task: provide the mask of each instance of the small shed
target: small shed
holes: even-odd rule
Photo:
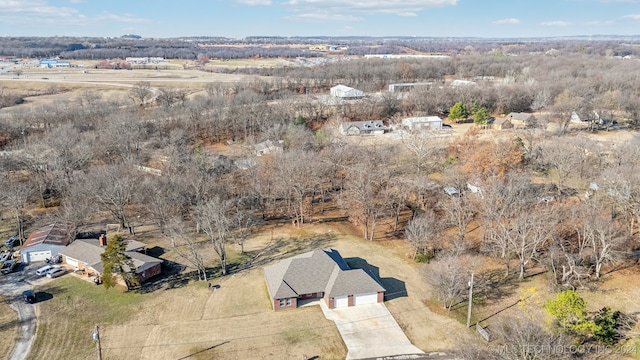
[[[506,118],[497,118],[491,123],[491,127],[494,129],[501,130],[514,128],[510,120]]]
[[[333,86],[330,90],[331,96],[342,99],[355,99],[364,97],[364,92],[360,90],[343,85],[339,84],[340,85]]]
[[[267,140],[262,142],[255,145],[254,149],[257,156],[261,156],[266,155],[272,153],[279,153],[283,152],[283,148],[280,142],[275,143],[271,140]]]
[[[510,120],[511,124],[516,128],[525,128],[531,126],[535,122],[535,118],[533,114],[523,112],[519,113],[515,112],[512,112],[505,117]]]

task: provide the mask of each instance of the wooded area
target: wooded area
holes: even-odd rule
[[[480,51],[496,44],[476,43],[455,47],[448,59],[355,59],[313,66],[229,70],[239,73],[259,74],[251,81],[228,84],[209,82],[195,89],[153,85],[146,81],[136,82],[123,98],[108,97],[94,91],[70,92],[67,101],[35,106],[18,105],[28,96],[65,92],[64,87],[34,91],[0,88],[0,104],[5,107],[0,123],[0,200],[23,240],[30,226],[55,219],[72,222],[81,230],[98,210],[107,213],[124,228],[135,233],[136,222],[152,221],[202,279],[207,279],[207,268],[220,267],[222,275],[227,274],[227,247],[231,242],[240,245],[264,222],[286,222],[301,228],[336,209],[372,241],[382,237],[403,237],[413,246],[416,261],[432,261],[430,280],[447,309],[466,291],[465,263],[457,258],[469,255],[484,255],[503,263],[505,278],[515,271],[522,280],[532,268],[543,269],[558,289],[590,287],[615,264],[635,264],[640,218],[640,143],[635,131],[640,122],[640,75],[637,58],[623,59],[619,55],[637,54],[638,48],[619,42],[513,44],[511,54],[501,50]],[[483,108],[496,118],[512,112],[534,112],[536,121],[521,129],[500,131],[473,125],[464,135],[447,137],[413,132],[396,141],[357,141],[336,132],[339,121],[382,119],[386,125],[398,125],[403,117],[433,115],[446,117],[457,102],[469,109]],[[332,104],[323,101],[330,87],[339,83],[359,88],[370,94],[363,99]],[[141,52],[81,50],[59,53],[66,58],[141,56]],[[430,88],[417,88],[400,96],[386,91],[390,82],[433,82]],[[267,140],[281,144],[283,150],[257,157],[252,146]],[[4,38],[0,53],[22,56],[29,50]],[[396,42],[381,45],[427,50],[429,42]],[[199,250],[205,246],[212,248],[220,261],[215,265],[204,261]],[[576,127],[571,124],[572,112],[592,118],[588,126]],[[212,145],[245,149],[227,157],[212,149]],[[32,56],[43,56],[47,45],[34,42]],[[451,86],[452,79],[474,80],[475,86]],[[156,43],[168,58],[174,41]],[[612,133],[629,135],[626,141],[600,136]],[[196,232],[207,238],[206,243],[192,241]],[[459,192],[449,196],[442,188],[453,187]],[[152,50],[143,50],[144,56],[155,56]]]

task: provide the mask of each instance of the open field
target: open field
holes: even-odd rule
[[[17,322],[18,320],[16,312],[9,307],[9,299],[6,297],[0,297],[0,354],[4,354],[6,355],[3,359],[9,356],[13,348],[18,329]]]

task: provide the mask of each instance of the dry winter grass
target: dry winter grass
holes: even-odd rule
[[[6,354],[6,358],[10,355],[18,332],[17,320],[18,321],[16,312],[9,307],[9,299],[5,297],[0,297],[0,354]]]

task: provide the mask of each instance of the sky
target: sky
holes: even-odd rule
[[[166,38],[192,36],[219,36],[233,38],[243,38],[249,36],[383,36],[452,37],[504,38],[591,35],[640,35],[640,0],[0,0],[0,36],[78,36],[117,37],[127,34],[135,34],[147,38]]]

